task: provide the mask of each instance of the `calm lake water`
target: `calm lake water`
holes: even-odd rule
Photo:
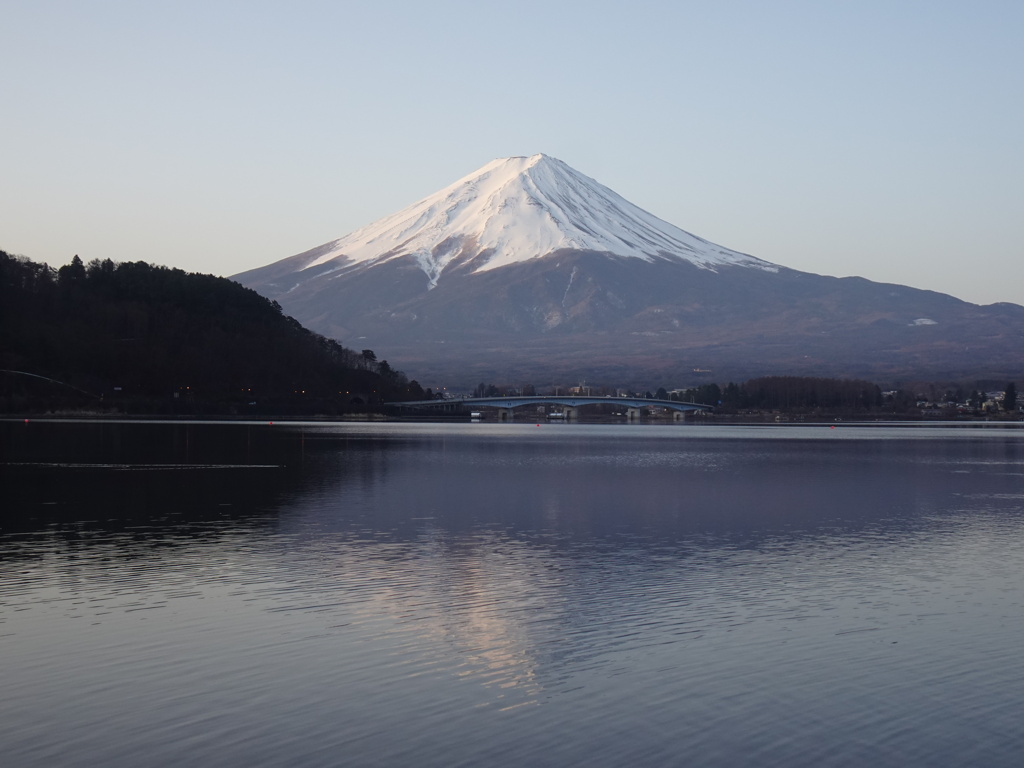
[[[774,426],[453,424],[327,425],[46,423],[0,422],[0,753],[4,766],[1020,766],[1024,755],[1024,431],[1007,427]]]

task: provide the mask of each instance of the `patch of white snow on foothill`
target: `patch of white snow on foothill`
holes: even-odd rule
[[[436,193],[396,213],[383,218],[332,243],[305,270],[344,255],[349,265],[413,255],[434,286],[451,259],[467,255],[459,248],[447,247],[435,253],[437,246],[448,239],[474,243],[475,254],[490,250],[492,255],[483,263],[474,264],[475,271],[489,270],[549,254],[560,249],[588,250],[644,259],[679,258],[711,270],[720,265],[737,265],[777,271],[776,265],[717,246],[653,216],[592,179],[581,174],[559,160],[540,154],[529,157],[514,157],[495,160]]]
[[[565,306],[568,295],[578,271],[578,267],[574,266],[571,271],[568,283],[564,292],[561,303],[564,308]]]
[[[927,318],[918,318],[913,321],[912,326],[923,326],[938,325],[937,321]]]

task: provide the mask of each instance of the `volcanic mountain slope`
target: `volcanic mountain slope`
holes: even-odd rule
[[[1014,377],[1024,373],[1024,307],[1004,304],[979,307],[942,294],[853,278],[832,278],[796,271],[720,247],[656,218],[555,158],[538,155],[497,160],[408,208],[325,245],[234,277],[278,303],[305,325],[351,346],[372,348],[422,381],[462,387],[484,381],[544,383],[580,379],[628,384],[687,384],[707,370],[715,381],[769,374],[861,376],[885,381],[917,377]]]

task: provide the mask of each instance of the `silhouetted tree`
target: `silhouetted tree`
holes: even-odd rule
[[[0,251],[0,370],[20,371],[68,383],[62,392],[27,388],[30,377],[5,375],[0,383],[0,411],[80,406],[72,392],[95,392],[122,410],[169,412],[188,406],[189,412],[248,412],[252,405],[267,412],[335,412],[374,392],[377,401],[411,399],[421,392],[399,371],[347,349],[334,340],[307,330],[273,303],[231,280],[136,262],[116,263],[108,259],[83,264],[78,256],[58,271]]]
[[[735,410],[743,407],[743,399],[740,386],[733,382],[729,382],[724,389],[722,393],[722,404],[725,409],[730,410]]]
[[[63,284],[77,284],[82,282],[86,276],[86,271],[83,263],[78,255],[75,255],[69,264],[61,267],[58,271],[58,280]]]

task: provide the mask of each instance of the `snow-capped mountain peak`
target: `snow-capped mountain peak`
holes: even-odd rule
[[[283,311],[316,332],[361,348],[385,349],[388,360],[425,382],[468,389],[482,381],[554,383],[589,379],[623,386],[726,381],[767,375],[864,377],[885,380],[969,379],[998,374],[1009,380],[1021,369],[1020,339],[1024,337],[1024,306],[977,307],[941,294],[853,278],[826,277],[781,267],[722,248],[662,221],[553,157],[535,155],[497,160],[406,209],[331,243],[235,276],[238,282],[277,302]]]
[[[439,191],[410,206],[310,252],[316,255],[305,266],[303,271],[335,261],[339,270],[412,255],[435,286],[448,266],[460,264],[477,273],[544,256],[563,249],[601,252],[646,260],[681,259],[712,270],[721,265],[747,266],[774,271],[775,265],[710,243],[644,211],[608,188],[549,155],[497,159]]]

